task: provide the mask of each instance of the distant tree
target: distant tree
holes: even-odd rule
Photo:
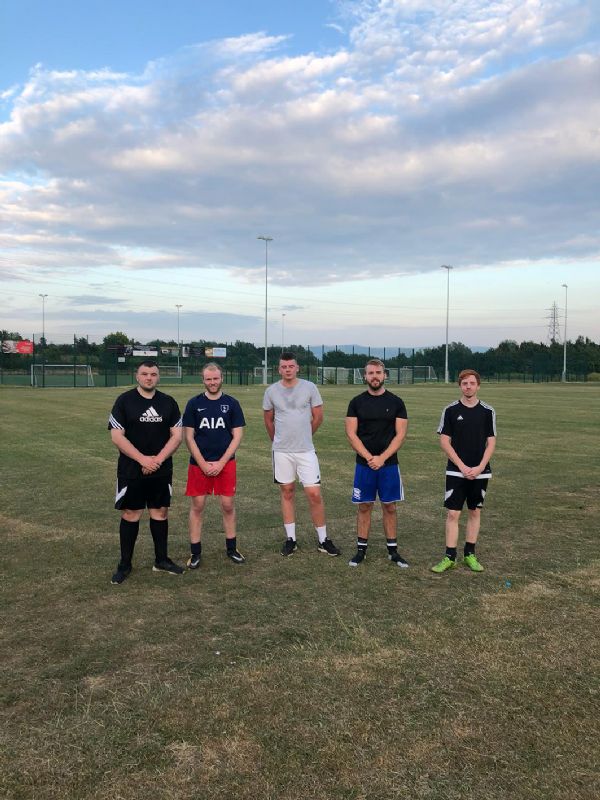
[[[126,345],[130,344],[130,339],[125,333],[119,332],[113,332],[115,333],[110,333],[103,338],[102,344],[104,349],[107,349],[111,347],[122,345]]]
[[[18,333],[14,332],[10,332],[4,329],[0,331],[0,341],[7,340],[13,340],[20,341],[24,338]]]

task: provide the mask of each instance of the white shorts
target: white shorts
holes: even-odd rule
[[[296,475],[304,487],[309,486],[320,485],[320,469],[318,459],[315,451],[311,451],[298,453],[292,453],[277,451],[273,451],[273,466],[274,482],[280,484],[286,484],[295,483]]]

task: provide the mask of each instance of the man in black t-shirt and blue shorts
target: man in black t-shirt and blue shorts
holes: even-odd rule
[[[373,358],[367,362],[364,374],[368,389],[350,401],[345,424],[347,437],[356,453],[356,462],[352,500],[358,506],[357,521],[357,553],[349,562],[349,566],[357,568],[366,558],[372,511],[375,501],[379,497],[383,512],[383,522],[389,560],[403,569],[409,566],[397,551],[397,518],[396,503],[404,500],[404,495],[397,454],[405,438],[408,424],[406,407],[401,398],[385,389],[385,366],[381,360]]]
[[[186,443],[190,452],[186,493],[191,499],[189,526],[191,556],[186,565],[191,569],[199,568],[201,561],[201,541],[203,514],[208,495],[219,495],[226,540],[226,554],[234,563],[243,564],[246,560],[237,549],[236,524],[234,497],[236,490],[236,468],[235,453],[241,441],[245,419],[239,402],[233,397],[222,392],[223,375],[221,367],[215,363],[208,363],[202,369],[202,377],[206,392],[192,398],[187,404],[183,417],[183,423]]]
[[[154,571],[177,575],[183,574],[183,569],[168,558],[168,513],[172,492],[172,455],[179,446],[182,438],[181,415],[175,399],[157,390],[159,379],[159,368],[155,361],[144,361],[138,367],[136,373],[137,387],[120,395],[113,406],[108,423],[112,441],[120,452],[117,470],[117,489],[114,507],[121,511],[120,534],[121,557],[111,582],[118,586],[131,574],[133,553],[139,530],[139,524],[144,508],[148,508],[150,519],[150,530],[154,541],[155,555]]]
[[[490,461],[496,446],[496,416],[493,408],[477,398],[481,376],[474,370],[466,369],[459,374],[458,381],[461,392],[460,398],[444,408],[437,432],[440,436],[440,445],[447,457],[445,501],[444,505],[447,510],[445,531],[446,553],[443,559],[430,569],[439,574],[456,567],[460,515],[466,501],[468,510],[463,563],[474,572],[480,572],[484,569],[475,555],[475,548],[479,533],[481,513],[489,480],[492,476]]]

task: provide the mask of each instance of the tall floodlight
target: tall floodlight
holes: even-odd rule
[[[449,279],[450,271],[454,268],[449,265],[442,265],[442,268],[447,270],[447,297],[446,320],[446,328],[445,351],[445,384],[449,383],[449,307]]]
[[[43,346],[46,347],[45,328],[45,300],[48,296],[48,294],[40,294],[39,295],[42,299],[42,334]]]
[[[181,349],[180,342],[180,310],[183,304],[176,304],[177,312],[177,373],[179,378],[180,372],[180,353]]]
[[[282,353],[284,349],[285,331],[285,318],[286,314],[282,313],[281,334],[281,347]]]
[[[568,289],[568,284],[562,284],[565,290],[565,305],[564,328],[563,355],[563,364],[562,381],[566,383],[567,377],[567,311]]]
[[[263,375],[263,386],[268,384],[267,372],[268,362],[267,352],[268,344],[267,334],[268,316],[268,248],[269,242],[273,241],[272,237],[261,235],[256,238],[265,242],[265,311],[264,334],[264,352]]]

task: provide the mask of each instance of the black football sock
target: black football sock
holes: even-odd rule
[[[201,554],[202,546],[201,542],[196,542],[198,543],[191,543],[190,546],[190,550],[192,555],[195,555],[200,556]]]
[[[465,542],[464,547],[464,556],[466,556],[471,555],[475,553],[475,543],[467,542]]]
[[[226,541],[226,546],[227,552],[233,552],[236,550],[237,546],[237,541],[236,537],[232,537],[234,538],[227,538]]]
[[[150,529],[154,544],[156,562],[160,562],[167,559],[168,525],[168,520],[158,520],[150,518]]]
[[[388,553],[388,555],[393,555],[391,554],[397,553],[397,539],[395,538],[393,539],[387,539],[386,541]]]
[[[368,545],[368,539],[363,538],[358,536],[357,541],[357,546],[358,550],[363,552],[364,556],[366,553]]]
[[[446,547],[446,555],[450,560],[455,561],[456,561],[457,553],[457,547]]]
[[[126,569],[131,569],[133,553],[139,530],[139,521],[131,522],[122,518],[120,522],[120,527],[119,531],[120,537],[120,549],[121,553],[119,567]]]

